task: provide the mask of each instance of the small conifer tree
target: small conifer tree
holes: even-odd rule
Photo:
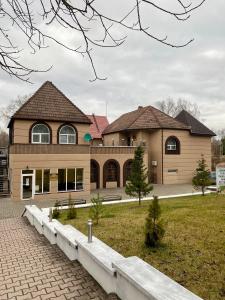
[[[205,160],[204,155],[201,155],[201,159],[198,161],[198,165],[196,169],[195,174],[192,180],[192,183],[195,189],[200,190],[201,190],[203,196],[205,195],[205,191],[206,187],[210,185],[212,183],[210,177],[210,170],[209,170]]]
[[[135,152],[134,160],[133,160],[131,168],[131,174],[129,178],[127,179],[129,180],[127,184],[126,183],[125,192],[130,196],[137,197],[139,200],[139,205],[141,204],[141,200],[143,197],[148,195],[153,188],[148,182],[147,179],[148,178],[147,169],[144,164],[144,160],[143,159],[144,155],[144,151],[143,147],[139,146],[138,146]]]
[[[102,199],[98,193],[97,197],[93,197],[91,200],[92,206],[90,208],[89,215],[92,220],[93,220],[96,225],[98,225],[99,221],[103,214],[104,208],[102,204]]]
[[[67,219],[75,219],[77,217],[77,213],[75,205],[73,204],[71,194],[69,194],[69,200],[67,214]]]
[[[59,207],[60,205],[58,200],[56,200],[54,207],[52,211],[52,218],[54,219],[58,219],[60,216],[60,211]]]
[[[163,222],[160,219],[161,213],[161,209],[158,201],[158,197],[154,195],[154,198],[149,207],[148,213],[148,217],[146,218],[145,231],[145,245],[148,247],[155,247],[159,244],[163,237],[165,233],[165,230],[163,226]]]

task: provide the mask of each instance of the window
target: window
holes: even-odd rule
[[[81,168],[70,168],[66,169],[59,169],[58,172],[58,191],[76,191],[83,190],[83,169]]]
[[[49,144],[50,142],[50,131],[48,127],[44,124],[37,124],[33,126],[32,131],[32,143],[43,144]]]
[[[76,134],[75,130],[72,126],[66,125],[65,125],[60,129],[59,134],[59,144],[76,144]]]
[[[165,149],[165,153],[168,154],[180,154],[180,144],[179,140],[175,137],[170,137],[166,140]]]
[[[107,168],[107,174],[106,181],[117,181],[117,167],[115,163],[113,162],[109,162]]]
[[[50,191],[50,170],[48,169],[37,169],[35,173],[35,193],[38,194],[49,193]]]

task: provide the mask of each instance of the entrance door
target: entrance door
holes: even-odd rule
[[[22,175],[22,200],[28,200],[32,198],[33,196],[33,175]]]

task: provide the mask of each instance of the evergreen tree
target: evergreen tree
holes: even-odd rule
[[[163,237],[165,233],[165,230],[164,230],[162,221],[160,220],[161,210],[158,200],[158,196],[154,196],[154,198],[149,207],[149,213],[147,219],[146,217],[145,232],[145,245],[148,247],[153,247],[157,246]]]
[[[93,197],[91,200],[92,206],[90,208],[89,215],[92,220],[93,218],[94,224],[98,225],[99,221],[103,214],[104,210],[103,204],[102,203],[102,199],[98,193],[97,197]]]
[[[143,197],[148,195],[153,188],[148,182],[147,179],[148,178],[147,169],[144,164],[143,158],[144,154],[144,150],[142,146],[138,146],[135,152],[134,161],[133,159],[131,170],[131,174],[129,178],[128,177],[129,182],[126,185],[125,192],[130,196],[137,197],[139,200],[139,205],[141,204],[141,200]]]
[[[198,162],[198,165],[196,169],[195,174],[192,180],[192,183],[195,189],[200,190],[201,190],[203,197],[205,194],[205,188],[211,184],[212,183],[210,177],[210,170],[209,170],[205,159],[203,154]]]

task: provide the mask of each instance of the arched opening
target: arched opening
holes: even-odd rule
[[[123,166],[123,186],[125,186],[131,174],[133,160],[131,159],[130,159],[126,161]]]
[[[90,178],[91,184],[95,184],[95,188],[98,189],[99,189],[100,185],[100,168],[98,162],[95,160],[91,159],[91,165],[90,169],[91,167]]]
[[[178,138],[174,136],[171,136],[167,138],[165,145],[165,154],[180,154],[180,142]]]
[[[120,167],[119,163],[115,160],[109,160],[105,162],[103,169],[103,187],[105,188],[107,187],[107,183],[111,183],[110,186],[113,186],[113,183],[116,183],[116,186],[119,187],[120,187]]]

